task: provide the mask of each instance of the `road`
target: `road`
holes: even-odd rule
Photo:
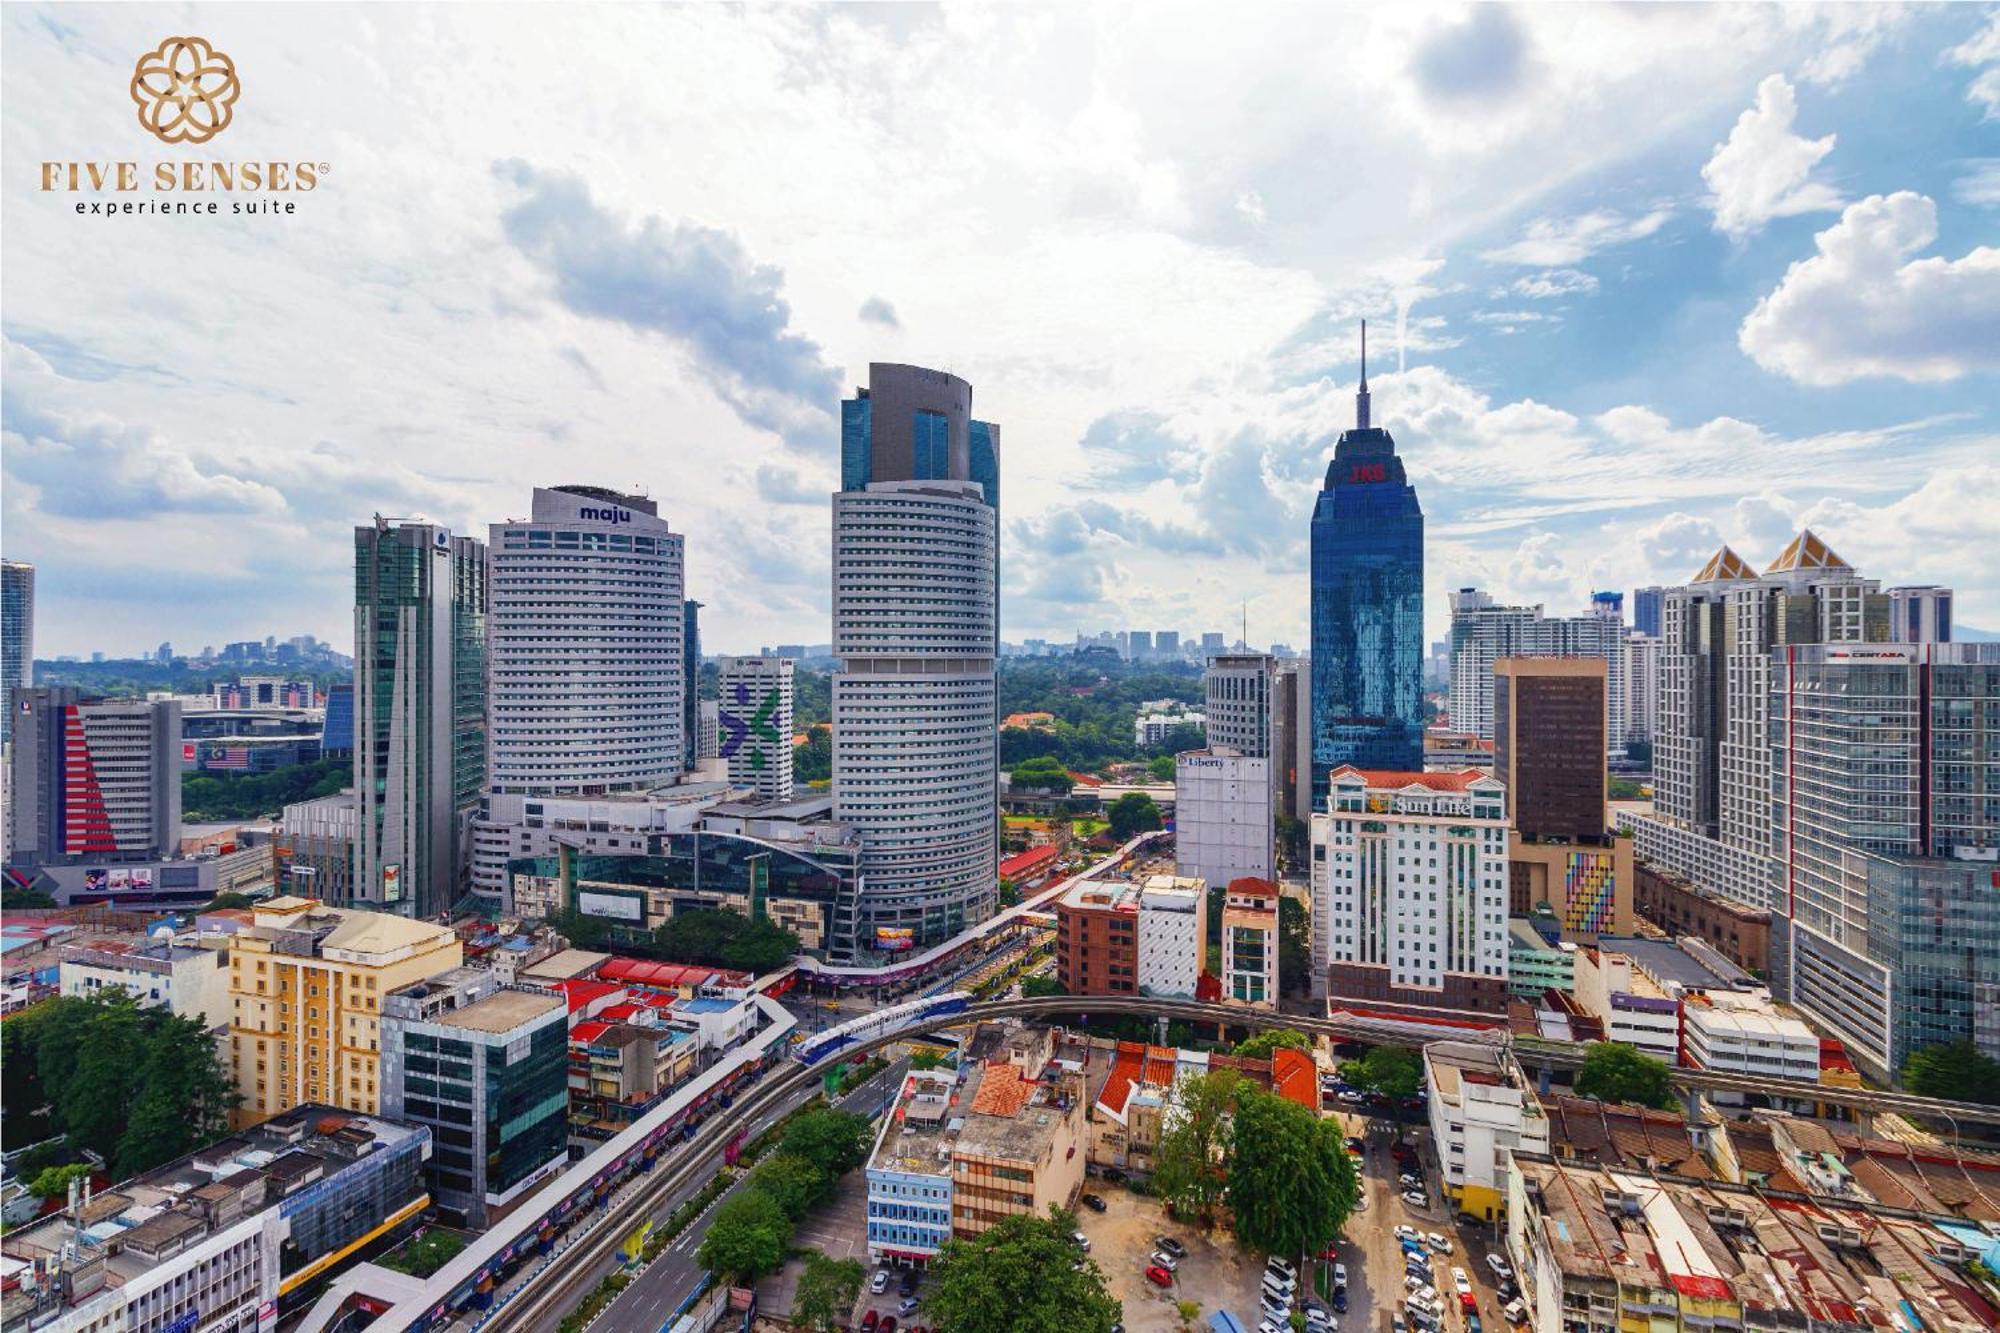
[[[593,1333],[656,1333],[693,1290],[703,1271],[695,1256],[717,1207],[743,1187],[748,1175],[741,1176],[666,1248],[592,1324]],[[839,1100],[840,1108],[871,1116],[886,1107],[907,1068],[907,1060],[897,1060]],[[746,1142],[805,1102],[817,1090],[808,1088],[759,1119],[746,1134]],[[694,1183],[660,1205],[653,1218],[663,1221],[706,1181]],[[537,1326],[537,1333],[551,1333],[561,1319],[558,1313]],[[601,1264],[601,1273],[611,1272],[615,1262]],[[721,1155],[715,1154],[715,1167],[721,1167]]]

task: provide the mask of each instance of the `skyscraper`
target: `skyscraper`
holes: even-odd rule
[[[794,794],[794,750],[793,743],[794,661],[789,658],[766,656],[720,658],[719,757],[727,760],[731,783],[752,787],[760,797],[788,802]]]
[[[484,544],[431,524],[380,519],[355,529],[355,785],[359,804],[356,901],[408,916],[434,917],[457,901],[466,862],[469,823],[484,784],[487,584]]]
[[[1887,591],[1891,609],[1891,636],[1895,641],[1917,643],[1950,642],[1952,638],[1952,590],[1943,586],[1894,586]]]
[[[1486,740],[1494,739],[1495,661],[1505,657],[1593,657],[1606,661],[1606,737],[1609,753],[1624,749],[1627,707],[1625,632],[1616,603],[1594,599],[1590,613],[1571,617],[1547,617],[1540,606],[1496,606],[1485,592],[1465,587],[1449,595],[1452,613],[1449,716],[1452,727]]]
[[[0,705],[12,689],[32,687],[33,682],[35,567],[30,563],[0,559]],[[0,744],[4,744],[12,735],[11,709],[9,715],[0,721]]]
[[[1661,640],[1636,631],[1626,636],[1624,656],[1626,680],[1626,711],[1625,734],[1628,746],[1638,742],[1652,743],[1657,731],[1660,693],[1659,684]]]
[[[683,624],[683,662],[684,700],[682,728],[683,732],[683,768],[691,772],[698,764],[699,708],[702,657],[699,628],[699,612],[704,604],[693,599],[684,601]]]
[[[1665,588],[1655,585],[1635,589],[1632,594],[1633,612],[1632,628],[1635,632],[1656,638],[1660,636],[1661,617]]]
[[[1889,603],[1876,580],[1864,579],[1809,529],[1795,537],[1761,575],[1727,546],[1719,549],[1686,586],[1666,589],[1663,599],[1658,732],[1654,744],[1654,814],[1630,820],[1638,856],[1755,909],[1773,909],[1777,867],[1773,859],[1769,708],[1773,650],[1801,644],[1875,643],[1889,640]]]
[[[1863,1069],[1877,1078],[1892,1078],[1910,1054],[1930,1045],[1972,1041],[1994,1057],[2000,1050],[2000,644],[1848,643],[1786,645],[1773,655],[1769,698],[1772,834],[1777,889],[1771,939],[1774,988],[1816,1023],[1840,1037]]]
[[[487,787],[494,792],[592,796],[652,788],[671,781],[686,767],[683,536],[670,530],[653,500],[590,486],[535,488],[530,519],[492,524],[488,549],[490,576],[488,702],[491,718]]]
[[[163,860],[179,852],[181,809],[181,705],[174,701],[83,698],[75,687],[18,688],[9,707],[17,722],[10,748],[8,864],[27,867]]]
[[[1365,374],[1365,323],[1356,427],[1341,434],[1312,515],[1310,591],[1313,802],[1316,809],[1325,808],[1327,774],[1342,765],[1388,770],[1422,770],[1423,515],[1388,432],[1372,426]]]
[[[834,496],[833,652],[841,661],[832,683],[834,817],[860,832],[865,887],[852,917],[834,924],[846,947],[901,947],[940,940],[993,911],[997,887],[998,426],[971,420],[971,385],[954,375],[912,366],[878,363],[870,366],[870,384],[842,404],[842,491]]]

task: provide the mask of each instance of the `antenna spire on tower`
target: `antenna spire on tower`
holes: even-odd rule
[[[1361,320],[1361,358],[1360,381],[1356,399],[1357,428],[1363,430],[1370,429],[1370,396],[1367,384],[1366,371],[1366,319]]]

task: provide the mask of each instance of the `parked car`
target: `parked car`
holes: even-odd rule
[[[876,1271],[870,1283],[870,1290],[872,1294],[880,1295],[886,1292],[890,1279],[890,1274],[886,1269]]]
[[[1450,1270],[1455,1290],[1460,1293],[1468,1293],[1472,1290],[1468,1275],[1463,1268],[1455,1266]]]
[[[1421,1290],[1427,1285],[1421,1276],[1414,1274],[1406,1275],[1404,1284],[1407,1292],[1414,1293]]]
[[[1347,1286],[1348,1278],[1347,1270],[1344,1263],[1336,1262],[1334,1266],[1334,1282],[1336,1291],[1342,1290]]]
[[[900,1275],[898,1284],[900,1295],[909,1296],[915,1292],[919,1280],[916,1271],[906,1269]]]
[[[1080,1231],[1074,1231],[1071,1235],[1072,1242],[1085,1253],[1090,1253],[1091,1244],[1087,1236]]]
[[[1415,1207],[1424,1207],[1427,1203],[1427,1197],[1415,1189],[1406,1189],[1401,1196],[1405,1202]]]
[[[1477,1309],[1476,1300],[1473,1294],[1469,1290],[1459,1293],[1459,1302],[1462,1313],[1469,1315],[1475,1314]]]
[[[1406,1333],[1406,1326],[1403,1315],[1400,1311],[1392,1314],[1391,1333]]]
[[[1467,1333],[1482,1333],[1482,1325],[1480,1317],[1475,1311],[1467,1315]]]
[[[1510,1323],[1524,1323],[1527,1319],[1526,1307],[1522,1301],[1516,1299],[1511,1301],[1502,1308],[1502,1316]]]
[[[1169,1254],[1178,1260],[1186,1257],[1186,1247],[1174,1237],[1162,1235],[1154,1238],[1154,1244],[1156,1248]]]
[[[1288,1333],[1289,1326],[1288,1321],[1284,1328],[1268,1316],[1259,1321],[1256,1333]]]
[[[1267,1259],[1266,1272],[1278,1277],[1286,1286],[1295,1285],[1297,1280],[1297,1271],[1294,1265],[1279,1257],[1273,1256]]]
[[[1429,1232],[1427,1238],[1430,1248],[1441,1255],[1449,1255],[1453,1253],[1453,1246],[1451,1241],[1440,1232]]]
[[[1151,1262],[1155,1265],[1166,1269],[1171,1272],[1177,1270],[1179,1260],[1161,1250],[1155,1250],[1151,1256]]]
[[[1348,1306],[1348,1298],[1345,1286],[1336,1288],[1332,1298],[1333,1307],[1337,1313],[1346,1313]]]
[[[860,1327],[862,1333],[878,1333],[879,1326],[881,1317],[877,1311],[870,1309],[864,1313]]]
[[[1486,1257],[1487,1264],[1498,1279],[1511,1279],[1513,1275],[1511,1267],[1504,1258],[1496,1253],[1489,1253]]]
[[[1331,1315],[1315,1307],[1306,1311],[1306,1321],[1308,1333],[1337,1333],[1338,1323]]]
[[[877,1333],[894,1333],[898,1326],[897,1316],[893,1315],[884,1316],[877,1329]]]
[[[906,1317],[914,1313],[918,1307],[919,1301],[913,1296],[905,1296],[898,1306],[898,1314]]]
[[[1422,1185],[1423,1181],[1421,1176],[1408,1172],[1404,1172],[1399,1177],[1399,1183],[1407,1187],[1418,1187]]]
[[[1174,1280],[1173,1275],[1170,1271],[1154,1263],[1145,1270],[1145,1276],[1148,1281],[1159,1287],[1164,1288],[1170,1287]]]
[[[1400,1238],[1412,1240],[1420,1240],[1420,1234],[1415,1228],[1407,1224],[1398,1224],[1394,1229],[1394,1234]]]
[[[1364,1140],[1357,1136],[1349,1136],[1345,1141],[1348,1148],[1357,1152],[1365,1151],[1366,1144]]]
[[[1085,1193],[1080,1196],[1080,1200],[1083,1205],[1095,1212],[1102,1213],[1106,1211],[1107,1205],[1104,1199],[1093,1193]]]

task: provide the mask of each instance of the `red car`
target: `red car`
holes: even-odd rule
[[[1162,1288],[1170,1287],[1173,1282],[1173,1275],[1164,1267],[1157,1265],[1150,1265],[1146,1270],[1145,1276],[1150,1282]]]
[[[1462,1292],[1458,1294],[1462,1311],[1469,1315],[1477,1312],[1476,1300],[1473,1294],[1469,1292]]]
[[[860,1327],[862,1333],[878,1333],[878,1326],[880,1322],[880,1317],[877,1311],[870,1309],[864,1315]]]

